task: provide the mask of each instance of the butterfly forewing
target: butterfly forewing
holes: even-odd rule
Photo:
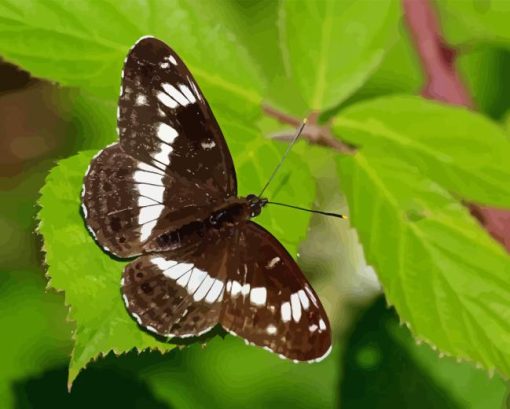
[[[142,38],[132,49],[128,55],[124,66],[118,115],[118,126],[121,144],[124,150],[135,158],[155,166],[169,174],[182,176],[189,184],[198,183],[217,191],[222,198],[236,195],[236,183],[235,172],[230,154],[220,129],[206,101],[197,84],[183,62],[172,49],[162,42],[154,38]]]
[[[319,360],[328,354],[331,346],[331,336],[328,318],[318,298],[294,260],[283,247],[271,234],[255,223],[247,222],[240,227],[237,254],[232,255],[229,278],[227,282],[220,322],[224,328],[254,344],[266,348],[287,358],[299,361]]]
[[[211,208],[236,194],[236,179],[231,157],[220,129],[207,103],[192,76],[180,58],[165,44],[155,38],[143,38],[131,49],[124,66],[119,103],[118,120],[120,143],[104,150],[93,160],[85,178],[83,194],[83,207],[88,226],[102,247],[118,256],[124,257],[139,254],[145,249],[152,251],[162,246],[167,249],[172,247],[171,239],[180,242],[180,237],[163,236],[167,241],[161,244],[158,240],[160,235],[174,230],[191,221],[208,217]]]

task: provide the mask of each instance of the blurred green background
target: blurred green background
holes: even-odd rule
[[[239,408],[504,408],[508,398],[508,384],[497,375],[491,377],[472,365],[441,357],[426,345],[418,345],[392,309],[387,307],[373,270],[366,265],[355,232],[345,223],[319,217],[312,218],[306,240],[300,246],[300,263],[322,299],[335,329],[333,354],[322,363],[310,365],[289,363],[231,337],[217,337],[203,345],[197,344],[162,355],[157,352],[130,353],[117,357],[110,354],[89,364],[76,380],[71,393],[67,392],[67,368],[72,346],[73,323],[66,320],[67,311],[62,295],[47,289],[41,239],[36,233],[36,201],[47,174],[57,161],[81,150],[100,148],[104,142],[93,138],[115,122],[115,105],[91,94],[38,79],[7,61],[0,63],[0,329],[0,408]],[[458,66],[480,111],[498,121],[509,122],[510,52],[507,45],[498,43],[479,24],[475,26],[487,40],[472,44],[466,34],[471,32],[469,16],[455,10],[456,2],[437,2],[448,40],[466,46],[458,61]],[[423,84],[423,74],[404,25],[400,19],[398,34],[381,63],[362,86],[342,104],[346,105],[375,96],[396,93],[418,94]],[[255,55],[264,55],[266,41],[274,41],[277,26],[278,4],[272,1],[226,1],[232,25],[247,28],[239,34]],[[309,165],[317,183],[316,208],[344,210],[346,206],[335,171],[326,161],[317,160]],[[263,71],[280,70],[278,56],[269,54],[263,61]],[[274,123],[263,124],[269,133],[276,130]],[[491,1],[478,1],[482,8]]]

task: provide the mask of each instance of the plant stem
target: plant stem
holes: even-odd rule
[[[322,125],[318,124],[318,112],[312,111],[308,116],[308,122],[302,133],[301,137],[309,142],[309,143],[331,148],[343,154],[347,154],[351,155],[355,153],[355,147],[343,142],[337,138],[334,137],[330,128],[330,124]],[[294,127],[298,127],[302,124],[302,120],[267,105],[263,105],[263,111],[269,116],[284,124],[290,125]],[[293,134],[285,132],[273,135],[274,139],[289,141],[293,139]]]
[[[456,105],[460,105],[474,110],[474,103],[468,90],[462,81],[455,65],[458,52],[446,43],[442,35],[439,20],[430,0],[402,0],[405,19],[413,42],[420,59],[427,81],[422,93],[424,97]],[[496,209],[475,204],[468,205],[471,212],[494,238],[503,244],[510,253],[510,210]]]

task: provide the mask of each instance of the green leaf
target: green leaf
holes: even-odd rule
[[[358,90],[346,101],[341,105],[350,105],[357,101],[387,94],[403,93],[415,95],[419,94],[425,81],[423,71],[407,31],[401,28],[398,33],[396,41],[387,52],[382,62],[372,76],[370,76],[363,86]]]
[[[330,358],[314,365],[298,364],[280,359],[259,348],[247,347],[242,340],[231,338],[226,340],[215,339],[204,349],[196,345],[185,351],[175,359],[149,365],[141,369],[141,378],[145,380],[158,398],[167,402],[172,408],[187,409],[198,409],[273,408],[329,408],[334,407],[337,391],[337,377],[340,348],[334,348]],[[201,384],[201,393],[196,393],[196,386]]]
[[[48,268],[49,284],[55,289],[65,291],[65,299],[70,308],[70,318],[76,322],[74,338],[75,343],[71,359],[69,373],[70,386],[80,370],[90,361],[113,350],[117,355],[136,347],[140,349],[151,348],[163,351],[171,349],[173,345],[160,342],[148,334],[140,330],[126,312],[119,293],[121,274],[126,263],[109,258],[93,240],[86,229],[80,211],[80,196],[83,177],[91,158],[95,152],[88,151],[61,161],[51,172],[43,189],[39,204],[41,208],[38,217],[40,221],[39,230],[43,236]]]
[[[137,39],[144,35],[155,35],[170,44],[186,62],[204,91],[213,107],[221,105],[245,114],[256,115],[260,104],[262,84],[255,66],[246,52],[236,41],[232,34],[223,28],[217,15],[212,16],[202,12],[199,4],[184,0],[128,2],[121,4],[113,0],[93,2],[68,1],[63,4],[55,0],[17,2],[10,0],[0,0],[0,54],[6,59],[28,70],[34,75],[69,85],[91,88],[112,100],[117,98],[122,64],[129,49]]]
[[[283,53],[287,61],[287,68],[308,107],[319,111],[334,107],[345,99],[360,87],[379,65],[395,37],[399,14],[398,2],[391,0],[383,0],[376,3],[366,0],[320,1],[307,0],[282,2],[281,40]]]
[[[50,286],[65,291],[66,302],[70,307],[70,316],[76,323],[75,344],[70,365],[69,381],[70,385],[81,369],[91,360],[112,351],[121,354],[134,348],[141,350],[149,348],[164,351],[172,349],[173,345],[159,341],[139,328],[126,311],[119,292],[121,274],[126,263],[112,258],[103,252],[88,233],[80,212],[80,195],[84,173],[95,151],[86,151],[60,162],[50,173],[40,199],[39,229],[44,238]],[[231,143],[241,194],[258,193],[281,156],[281,147],[242,125],[223,118],[222,123],[227,134],[235,135]],[[286,164],[287,172],[281,172],[267,193],[275,192],[279,184],[285,183],[278,194],[270,197],[284,202],[310,204],[314,196],[314,184],[306,168],[296,156],[292,154]],[[309,215],[305,213],[294,213],[271,207],[257,220],[283,241],[289,251],[296,253],[299,241],[305,236]],[[292,178],[287,177],[292,170]]]
[[[505,0],[480,1],[476,0],[439,0],[437,4],[441,19],[441,25],[445,31],[446,37],[450,43],[462,45],[468,43],[491,43],[497,45],[510,46],[510,28],[508,24],[510,17],[510,3]]]
[[[45,279],[39,271],[4,271],[0,271],[0,325],[2,329],[2,338],[0,352],[0,399],[3,407],[9,407],[12,400],[12,383],[28,377],[38,375],[45,370],[65,362],[70,349],[70,327],[65,321],[65,309],[62,304],[62,296],[50,292],[45,294]]]
[[[348,198],[352,222],[358,231],[366,253],[367,261],[374,266],[383,285],[387,298],[397,309],[401,318],[406,322],[417,337],[435,345],[443,352],[465,360],[475,361],[490,370],[496,368],[505,375],[510,376],[510,287],[507,283],[510,275],[510,256],[499,244],[495,242],[469,214],[468,210],[439,185],[426,177],[415,167],[404,162],[392,150],[364,148],[352,156],[340,158],[338,162],[342,183]]]
[[[388,156],[388,152],[417,167],[426,175],[449,191],[469,201],[503,207],[510,207],[510,166],[505,166],[510,156],[510,139],[501,127],[482,116],[462,108],[443,105],[412,96],[397,96],[376,99],[354,105],[341,112],[335,121],[335,131],[344,140],[358,146],[376,146],[380,148],[383,155]]]
[[[508,75],[510,68],[510,50],[486,46],[474,49],[470,52],[460,53],[456,60],[456,67],[472,98],[478,112],[485,114],[495,119],[500,119],[508,108],[508,96],[510,92],[510,79]],[[489,85],[487,84],[497,84],[497,86]]]
[[[447,357],[440,358],[428,345],[416,345],[408,330],[398,325],[396,314],[386,306],[384,300],[380,299],[361,315],[361,317],[348,341],[346,349],[343,355],[345,371],[341,387],[341,407],[355,408],[433,408],[437,409],[450,408],[468,408],[473,409],[502,408],[507,391],[507,386],[503,380],[497,377],[489,378],[486,373],[465,363],[460,364]]]

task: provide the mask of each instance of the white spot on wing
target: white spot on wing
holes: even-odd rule
[[[297,293],[293,293],[290,298],[292,310],[292,314],[293,320],[298,323],[301,317],[301,305],[299,299],[299,297]]]
[[[193,265],[189,263],[177,263],[176,265],[169,268],[164,271],[163,274],[167,277],[171,279],[176,280],[183,276],[188,271],[193,268]]]
[[[282,320],[283,322],[287,322],[290,321],[291,317],[291,306],[289,302],[283,302],[281,306],[281,312]]]
[[[153,158],[159,162],[163,164],[168,165],[170,164],[170,155],[173,150],[173,148],[169,145],[165,143],[161,143],[160,146],[160,151],[154,154],[153,153]]]
[[[277,330],[277,328],[273,325],[271,324],[267,326],[266,331],[269,335],[273,335],[276,334]],[[270,348],[269,350],[271,351]]]
[[[146,105],[147,105],[148,100],[146,96],[142,94],[138,94],[135,101],[135,105],[139,106]]]
[[[157,334],[159,333],[154,327],[150,326],[146,326],[145,328],[150,331]]]
[[[310,325],[309,328],[310,332],[315,332],[318,328],[318,326],[314,324]]]
[[[210,141],[201,143],[201,147],[206,150],[209,150],[215,147],[216,145],[216,143],[212,140]]]
[[[262,287],[256,287],[251,290],[250,295],[250,302],[255,305],[264,305],[266,304],[267,296],[267,292],[266,288]]]
[[[165,69],[169,67],[169,63],[168,62],[164,62],[160,64],[160,67],[163,69]]]
[[[197,268],[192,269],[192,274],[189,282],[187,286],[188,294],[192,294],[198,289],[200,285],[208,274],[205,272]]]
[[[161,204],[163,202],[163,198],[165,189],[163,186],[156,186],[152,184],[139,183],[136,185],[140,194],[149,198]]]
[[[168,58],[168,59],[173,65],[177,65],[177,62],[174,56],[172,55],[171,54]]]
[[[275,265],[280,261],[280,257],[273,257],[275,258],[271,259],[267,265],[267,268],[270,269],[274,268]]]
[[[216,280],[213,278],[209,276],[207,276],[196,291],[193,297],[194,301],[199,301],[206,297],[207,294]]]
[[[154,220],[150,222],[143,225],[142,224],[140,239],[142,242],[148,239],[157,223],[157,220]]]
[[[305,284],[305,290],[308,295],[310,300],[311,300],[314,305],[314,306],[318,308],[318,303],[316,298],[312,291],[307,284],[306,286]]]
[[[219,280],[215,280],[215,281],[206,297],[205,301],[209,303],[214,303],[220,295],[224,286],[222,281]]]
[[[179,89],[189,101],[191,103],[195,103],[196,101],[196,99],[194,95],[191,91],[186,85],[182,84],[180,84],[179,87]]]
[[[158,100],[163,104],[168,107],[172,109],[176,108],[179,104],[175,101],[167,94],[164,92],[158,92],[157,95]]]
[[[325,353],[321,356],[315,359],[308,361],[310,363],[317,363],[322,361],[323,360],[331,353],[332,349],[332,344]]]
[[[176,265],[177,263],[176,261],[170,260],[157,256],[159,257],[152,257],[150,261],[155,265],[162,271],[164,271]]]
[[[178,133],[174,128],[170,126],[165,123],[160,123],[158,127],[157,134],[158,138],[164,142],[170,144],[172,144],[178,135]]]
[[[156,167],[142,162],[139,162],[137,165],[138,169],[143,170],[150,172],[159,174],[164,176],[166,174]]]
[[[309,300],[304,291],[303,290],[299,290],[298,293],[298,295],[304,310],[307,311],[310,305]]]
[[[197,88],[196,84],[188,77],[188,81],[191,86],[193,90],[194,96],[195,94],[198,98],[198,99],[202,100],[202,97],[200,93]]]
[[[191,268],[183,275],[175,282],[182,287],[186,287],[191,277],[193,266],[191,266]]]
[[[143,207],[148,206],[159,205],[159,203],[147,197],[143,196],[139,196],[138,199],[137,203],[138,207]]]
[[[163,178],[161,175],[154,173],[141,170],[137,170],[133,175],[133,178],[136,182],[163,186],[162,179]]]
[[[186,106],[190,103],[183,94],[172,85],[168,83],[163,83],[162,86],[163,90],[172,98],[177,101],[180,105],[185,106]]]
[[[241,289],[241,293],[245,296],[250,292],[250,284],[247,283],[243,285]]]
[[[320,330],[324,330],[326,329],[326,325],[323,319],[320,319],[319,324],[319,326]]]
[[[232,286],[231,293],[233,297],[237,297],[241,292],[242,288],[241,284],[237,281],[234,280],[232,284]]]

